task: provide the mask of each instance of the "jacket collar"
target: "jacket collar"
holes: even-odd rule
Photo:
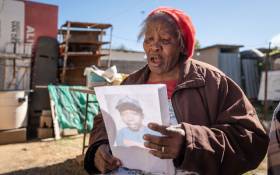
[[[177,88],[195,88],[205,86],[205,77],[194,62],[196,61],[192,59],[188,59],[188,60],[181,64],[180,71],[180,75]]]
[[[205,78],[204,76],[195,63],[192,62],[196,62],[192,59],[189,59],[183,63],[180,64],[180,74],[177,87],[176,88],[176,89],[187,88],[195,88],[205,86]],[[148,80],[150,70],[147,65],[141,69],[139,73],[140,73],[140,75],[138,79],[135,83],[138,84],[145,84]]]

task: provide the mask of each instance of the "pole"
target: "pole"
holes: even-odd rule
[[[270,57],[271,43],[270,41],[269,43],[269,47],[267,55],[264,62],[265,76],[265,80],[264,95],[264,119],[267,119],[268,106],[267,95],[268,78],[268,66],[270,65],[268,65]]]
[[[84,129],[83,138],[83,142],[82,155],[84,155],[86,145],[85,144],[86,137],[87,131],[87,126],[88,112],[88,105],[89,95],[87,92],[86,97],[86,110],[84,124]]]
[[[110,31],[110,38],[109,49],[109,53],[107,67],[108,69],[111,65],[111,53],[112,39],[113,26],[111,26]]]

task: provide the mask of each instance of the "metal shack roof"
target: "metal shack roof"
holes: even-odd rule
[[[264,53],[263,53],[257,49],[249,49],[251,50],[247,50],[240,52],[240,55],[243,60],[243,58],[248,59],[257,59],[261,58],[265,56]]]
[[[198,49],[198,51],[204,50],[212,48],[233,48],[234,49],[235,48],[237,49],[244,46],[242,45],[237,45],[223,44],[217,44],[209,46],[202,48]]]

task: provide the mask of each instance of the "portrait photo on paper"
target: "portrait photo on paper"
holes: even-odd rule
[[[158,134],[149,129],[146,125],[150,122],[155,122],[151,112],[147,106],[152,107],[153,105],[149,99],[147,99],[147,96],[143,98],[143,95],[138,94],[129,95],[111,94],[105,96],[109,111],[111,115],[117,132],[115,141],[113,146],[123,146],[128,147],[133,146],[144,147],[144,143],[143,136],[145,134],[149,134],[158,135]]]

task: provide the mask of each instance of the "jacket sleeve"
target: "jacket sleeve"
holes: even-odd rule
[[[265,131],[259,121],[255,110],[240,88],[230,79],[222,75],[220,80],[217,84],[217,89],[215,93],[216,98],[213,100],[213,92],[211,98],[207,95],[209,106],[212,105],[212,108],[216,108],[216,115],[210,126],[204,126],[194,125],[187,123],[182,123],[186,133],[184,153],[173,161],[177,168],[198,171],[202,174],[241,174],[249,170],[256,168],[265,156],[267,149],[269,140]],[[208,90],[206,85],[205,89],[206,95]],[[213,101],[213,105],[209,103]]]
[[[280,164],[279,160],[280,152],[280,142],[279,138],[280,124],[280,101],[278,105],[275,109],[274,114],[273,112],[273,117],[271,121],[271,125],[269,135],[270,139],[267,156],[268,162],[268,169],[267,174],[270,175],[275,175],[280,174]]]
[[[94,173],[92,174],[100,173],[97,169],[94,164],[94,160],[95,154],[99,146],[103,144],[109,144],[105,126],[101,113],[99,113],[94,119],[94,126],[90,135],[89,146],[89,147],[87,150],[84,160],[84,167],[86,171],[90,174]]]

